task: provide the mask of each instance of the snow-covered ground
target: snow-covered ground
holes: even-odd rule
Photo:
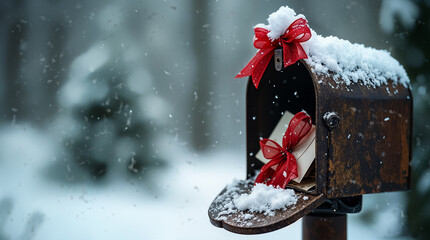
[[[47,166],[56,159],[52,159],[54,146],[51,137],[43,132],[30,126],[14,125],[0,129],[0,239],[134,239],[273,239],[301,239],[301,220],[283,229],[270,233],[254,236],[244,236],[231,233],[211,225],[207,215],[208,206],[222,188],[236,178],[243,178],[245,174],[245,160],[243,151],[222,151],[215,153],[199,155],[171,145],[169,155],[174,157],[166,168],[158,170],[153,175],[158,183],[155,191],[150,191],[142,184],[113,177],[102,184],[78,183],[67,184],[50,180],[44,176]],[[377,239],[394,235],[399,228],[399,222],[396,218],[399,208],[393,206],[385,209],[375,223],[369,225],[360,220],[360,214],[350,215],[348,219],[348,239]],[[363,214],[375,207],[376,198],[390,198],[396,194],[365,196]],[[390,239],[411,239],[406,237],[396,237]]]

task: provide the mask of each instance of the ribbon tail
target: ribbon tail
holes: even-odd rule
[[[256,178],[254,184],[261,183],[265,183],[267,179],[268,179],[273,175],[274,171],[271,167],[263,169],[263,167],[260,172]]]
[[[273,55],[274,46],[270,48],[260,49],[257,53],[251,60],[235,77],[235,78],[239,78],[247,76],[252,76],[252,80],[254,85],[257,89],[262,76]]]
[[[291,65],[295,63],[299,60],[308,58],[306,53],[300,43],[292,42],[290,43],[283,43],[283,52],[284,68]]]
[[[287,159],[282,165],[282,166],[278,167],[270,183],[270,185],[284,189],[291,180],[297,178],[298,176],[297,165],[295,157],[290,153],[289,152]]]
[[[297,55],[299,59],[307,59],[308,57],[305,51],[300,43],[296,43]]]
[[[277,166],[275,171],[272,175],[271,179],[267,182],[267,185],[271,185],[276,187],[277,185],[274,184],[278,181],[275,179],[279,179],[279,177],[277,177],[278,174],[281,169],[283,169],[285,164],[286,160],[284,161]],[[282,158],[285,159],[285,156]]]
[[[276,171],[272,169],[272,166],[276,166],[277,164],[279,167],[279,163],[283,160],[283,157],[281,156],[276,158],[275,158],[270,161],[263,166],[260,171],[260,172],[255,181],[254,184],[261,183],[265,183],[269,178],[273,178],[273,176],[275,172]]]

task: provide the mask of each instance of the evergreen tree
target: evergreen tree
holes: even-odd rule
[[[64,148],[56,164],[48,173],[66,181],[87,181],[88,179],[99,180],[108,175],[118,175],[122,177],[133,176],[140,180],[148,181],[146,169],[159,166],[164,162],[157,158],[157,147],[155,143],[156,139],[154,133],[157,129],[158,123],[148,116],[142,104],[142,96],[153,94],[147,92],[143,94],[133,90],[133,84],[129,84],[130,77],[136,70],[128,65],[114,48],[110,48],[110,53],[117,53],[102,57],[99,50],[93,51],[98,47],[93,47],[81,56],[77,58],[71,68],[71,76],[59,95],[64,106],[59,113],[56,125],[54,129]],[[85,72],[85,67],[93,58],[105,58],[96,63],[97,67],[91,73],[75,76],[77,72]],[[143,76],[140,76],[138,81],[150,81]],[[67,99],[67,95],[73,95],[74,100]],[[78,99],[75,95],[79,95]],[[60,132],[58,128],[62,128]]]

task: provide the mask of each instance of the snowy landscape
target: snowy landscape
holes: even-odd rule
[[[430,6],[429,1],[397,0],[340,2],[333,0],[321,5],[318,1],[182,1],[178,0],[121,2],[115,1],[21,1],[7,0],[0,3],[0,66],[0,214],[0,240],[51,239],[267,239],[279,238],[302,239],[301,220],[283,229],[260,235],[239,235],[211,225],[208,215],[208,207],[225,186],[246,177],[246,147],[245,108],[246,80],[233,78],[257,51],[252,46],[253,28],[257,23],[268,24],[268,15],[286,4],[297,12],[305,15],[315,37],[303,46],[310,56],[307,62],[324,73],[332,72],[352,80],[348,84],[356,84],[360,79],[371,87],[385,86],[387,78],[397,81],[399,85],[411,85],[414,102],[412,181],[412,191],[364,195],[362,212],[348,215],[348,239],[425,239],[429,236],[430,208],[428,202],[430,190],[430,125],[427,120],[430,115],[428,41]],[[370,61],[368,71],[353,72],[362,61]],[[368,77],[375,69],[382,69],[380,78]],[[331,48],[348,48],[352,50],[335,54]]]
[[[152,172],[154,178],[159,180],[153,189],[148,189],[141,182],[119,178],[110,179],[101,186],[90,182],[83,184],[54,183],[42,175],[51,161],[52,149],[47,137],[30,127],[16,126],[7,131],[3,129],[1,153],[0,178],[3,183],[0,204],[1,239],[176,239],[251,239],[270,239],[276,237],[288,236],[292,239],[301,239],[301,220],[281,230],[261,235],[237,235],[211,225],[207,214],[208,207],[218,193],[235,179],[243,179],[245,174],[244,153],[239,151],[224,151],[217,153],[198,155],[176,147],[172,144],[167,143],[176,159],[165,170]],[[364,201],[364,208],[360,214],[351,214],[348,219],[348,239],[380,239],[385,236],[394,239],[412,239],[398,236],[404,213],[402,196],[397,193],[386,193],[380,201],[374,196],[365,196]],[[360,215],[376,208],[383,208],[381,215],[374,224],[367,224],[360,219]]]

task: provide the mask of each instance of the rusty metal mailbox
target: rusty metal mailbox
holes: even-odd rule
[[[258,90],[254,87],[251,78],[248,79],[246,102],[247,138],[247,178],[254,177],[264,164],[255,157],[260,148],[259,140],[270,135],[285,111],[295,113],[304,110],[310,115],[316,127],[315,167],[310,177],[315,183],[313,188],[299,191],[308,201],[298,203],[294,209],[282,212],[272,217],[261,216],[264,221],[254,221],[250,227],[237,224],[232,219],[222,220],[215,216],[223,209],[214,201],[209,209],[210,220],[215,225],[236,233],[251,234],[269,232],[286,226],[306,215],[313,212],[344,213],[358,212],[361,208],[361,195],[365,194],[406,190],[410,188],[411,173],[412,96],[408,86],[401,84],[389,84],[377,87],[356,83],[348,85],[331,75],[318,74],[303,59],[285,68],[278,66],[283,62],[275,54],[264,72]],[[341,200],[341,205],[352,203],[351,208],[334,207],[329,204]],[[245,193],[253,186],[241,186]],[[339,223],[346,227],[345,218]]]
[[[391,84],[381,87],[371,87],[360,84],[341,84],[331,76],[318,75],[302,60],[280,71],[275,70],[274,61],[271,61],[264,74],[258,90],[254,88],[252,81],[248,81],[247,92],[247,177],[253,176],[256,170],[260,169],[263,164],[255,158],[255,154],[259,149],[259,139],[269,135],[281,117],[284,111],[297,112],[304,110],[312,117],[313,122],[316,126],[316,144],[315,175],[316,187],[307,192],[316,195],[322,194],[326,198],[337,198],[355,196],[364,194],[405,190],[410,188],[411,166],[412,102],[412,96],[409,88],[402,85]]]

